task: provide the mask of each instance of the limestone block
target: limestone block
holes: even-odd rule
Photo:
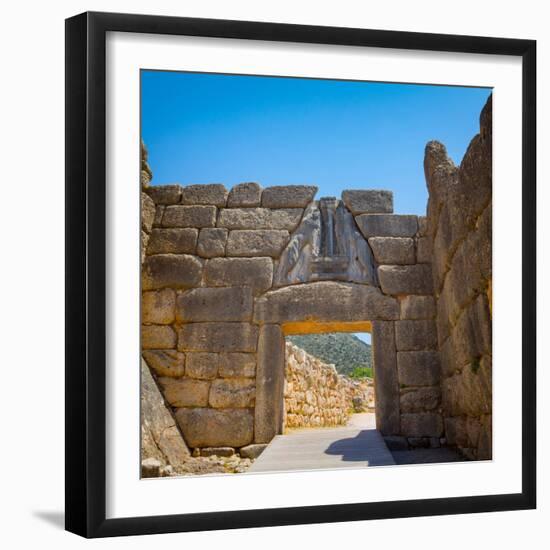
[[[209,258],[223,256],[225,255],[225,249],[229,230],[221,228],[204,228],[200,230],[197,247],[197,251],[198,255],[205,258]]]
[[[153,227],[160,227],[162,222],[162,218],[164,213],[165,207],[164,205],[157,205],[156,207],[154,220],[153,221]]]
[[[403,434],[409,437],[441,437],[443,433],[443,421],[441,415],[434,413],[406,413],[401,415],[401,430]]]
[[[419,237],[423,237],[428,235],[428,221],[426,216],[418,216],[418,230],[417,234]]]
[[[180,185],[176,184],[171,185],[153,186],[148,187],[146,191],[148,194],[157,205],[171,205],[180,203],[182,189]]]
[[[163,465],[161,461],[155,458],[151,457],[141,461],[141,479],[161,477],[161,469]]]
[[[160,377],[158,381],[163,391],[166,400],[172,407],[200,407],[208,405],[208,394],[210,385],[209,381],[190,379],[192,378],[182,378],[176,379],[169,377]]]
[[[344,190],[342,193],[342,199],[347,208],[351,211],[353,215],[381,213],[393,213],[393,192],[385,190]]]
[[[401,433],[400,423],[399,390],[396,358],[394,322],[376,321],[373,325],[372,337],[373,347],[373,356],[375,376],[374,380],[376,400],[376,426],[384,436],[397,435]]]
[[[188,185],[182,188],[181,204],[186,205],[211,205],[221,207],[225,206],[227,200],[228,192],[223,184],[195,184],[193,185]]]
[[[180,322],[225,321],[244,321],[252,319],[253,305],[252,289],[245,287],[221,287],[219,288],[200,288],[189,290],[179,294],[176,301],[176,319]]]
[[[164,254],[158,255],[148,256],[145,260],[142,267],[142,289],[146,290],[159,289],[168,287],[182,289],[195,287],[200,284],[202,275],[202,262],[193,256],[187,255]]]
[[[179,227],[183,228],[188,227],[197,228],[210,227],[214,227],[216,222],[216,212],[217,210],[215,206],[185,206],[175,205],[166,207],[163,217],[162,222],[163,227]]]
[[[489,357],[483,357],[475,363],[467,366],[460,372],[450,377],[444,379],[442,385],[442,401],[444,410],[452,416],[465,415],[478,416],[482,414],[491,414],[492,410],[492,372],[491,361]]]
[[[289,235],[288,231],[280,230],[232,230],[229,234],[226,251],[227,256],[251,257],[260,256],[266,256],[276,258],[280,255],[282,250],[289,241]]]
[[[417,216],[413,215],[379,214],[363,214],[356,217],[356,222],[365,238],[376,237],[412,237],[417,233],[418,227]]]
[[[303,208],[312,201],[318,188],[316,186],[296,185],[289,185],[287,186],[274,186],[264,189],[262,195],[262,206],[269,208]]]
[[[433,296],[424,296],[412,295],[410,296],[404,296],[400,301],[401,319],[421,320],[422,319],[433,319],[435,316],[435,302]]]
[[[178,334],[178,350],[183,351],[239,352],[252,352],[256,351],[258,335],[258,331],[257,327],[248,323],[236,323],[206,322],[204,323],[190,323],[182,325],[179,329]]]
[[[176,417],[186,440],[191,447],[218,447],[223,446],[242,447],[252,443],[254,424],[253,415],[250,409],[238,409],[184,408],[177,410]]]
[[[152,325],[142,325],[141,330],[141,346],[143,350],[150,349],[171,349],[176,347],[176,334],[170,326]]]
[[[461,447],[467,447],[469,443],[467,431],[467,421],[466,417],[446,417],[444,420],[446,440],[449,445]]]
[[[171,412],[165,404],[163,397],[144,360],[141,360],[141,382],[140,386],[141,416],[141,460],[152,458],[160,459],[164,463],[172,465],[177,471],[190,455],[189,449],[184,441]]]
[[[254,404],[255,388],[255,381],[248,379],[217,379],[212,382],[210,389],[209,400],[210,407],[219,408],[237,408],[252,407]]]
[[[154,201],[150,198],[148,194],[141,192],[141,228],[148,233],[151,232],[152,227],[155,216],[156,208]]]
[[[408,351],[435,350],[437,347],[437,333],[435,323],[430,320],[402,320],[395,323],[396,347],[398,351]]]
[[[432,243],[431,238],[427,237],[421,237],[417,239],[417,244],[416,259],[417,263],[431,263],[432,259]]]
[[[153,369],[158,376],[169,377],[180,377],[184,375],[185,359],[185,354],[174,350],[144,350],[142,353],[143,357],[151,369]]]
[[[194,254],[197,242],[198,230],[194,228],[173,228],[169,229],[163,228],[156,228],[152,230],[147,249],[147,255],[172,253],[177,254]]]
[[[175,318],[175,311],[176,295],[173,289],[166,288],[158,291],[146,291],[142,293],[141,308],[141,313],[142,323],[149,324],[171,324]]]
[[[273,437],[282,432],[284,390],[285,354],[284,336],[279,325],[262,325],[258,345],[258,359],[256,379],[256,395],[254,429],[254,443],[269,443]]]
[[[207,380],[216,378],[218,372],[220,356],[216,353],[204,352],[192,352],[187,353],[186,366],[185,372],[188,377],[196,379],[202,379]]]
[[[397,362],[399,381],[400,385],[405,386],[430,386],[439,384],[440,376],[440,367],[439,352],[435,351],[399,351],[397,354]]]
[[[301,219],[304,210],[300,208],[274,209],[264,208],[227,208],[221,210],[217,225],[219,227],[230,229],[263,229],[284,230],[293,231],[298,225]]]
[[[206,261],[205,270],[205,280],[207,285],[216,287],[237,286],[241,285],[250,287],[256,292],[262,292],[270,288],[272,284],[273,274],[273,261],[269,258],[265,257],[263,258],[217,258]]]
[[[305,322],[345,322],[384,319],[397,319],[399,315],[399,309],[397,301],[393,298],[382,295],[378,289],[370,286],[351,283],[319,282],[287,287],[269,292],[255,301],[254,318],[255,322],[276,323]],[[331,296],[329,301],[326,296]]]
[[[243,458],[255,459],[259,457],[262,452],[264,451],[267,446],[266,444],[251,444],[244,447],[242,447],[239,451],[240,456]]]
[[[252,353],[224,353],[219,355],[220,359],[219,376],[223,378],[254,378],[256,371],[256,355]]]
[[[235,186],[230,190],[227,202],[227,207],[251,207],[260,206],[261,202],[262,188],[258,183],[252,182],[245,182],[247,183],[242,183]]]
[[[232,457],[235,453],[235,449],[232,447],[207,447],[200,449],[200,456],[205,457],[211,456],[226,457]]]
[[[378,274],[382,290],[385,294],[400,295],[404,294],[423,295],[431,295],[433,292],[432,273],[431,268],[428,264],[419,264],[415,265],[381,265],[378,269]]]
[[[424,388],[419,388],[402,393],[400,397],[400,409],[402,413],[412,413],[430,411],[436,409],[440,405],[441,393],[439,387],[428,387]]]
[[[371,237],[368,241],[376,260],[380,264],[389,264],[393,265],[414,264],[416,260],[415,257],[415,248],[413,239],[404,237]]]

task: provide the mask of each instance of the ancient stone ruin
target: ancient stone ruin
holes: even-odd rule
[[[221,184],[149,186],[151,174],[145,159],[142,164],[142,353],[188,447],[198,450],[225,447],[243,451],[268,443],[283,430],[285,390],[285,335],[364,330],[372,333],[377,425],[391,448],[452,445],[470,459],[491,459],[491,170],[492,156],[491,99],[482,111],[480,134],[474,137],[459,168],[454,165],[439,142],[428,142],[425,153],[425,169],[429,198],[426,217],[393,214],[393,193],[374,189],[344,191],[341,198],[325,197],[315,200],[315,186],[293,185],[264,188],[256,183],[242,183],[228,190]]]

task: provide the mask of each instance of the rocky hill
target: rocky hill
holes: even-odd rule
[[[371,346],[361,340],[353,334],[347,333],[330,333],[326,334],[319,334],[290,336],[287,338],[290,342],[326,363],[334,364],[338,372],[341,374],[351,375],[357,367],[363,367],[372,368],[372,355]]]

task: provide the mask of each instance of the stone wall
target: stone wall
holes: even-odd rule
[[[334,366],[325,363],[287,341],[285,346],[286,354],[284,394],[284,411],[283,424],[284,428],[319,427],[345,425],[350,415],[360,405],[374,407],[374,392],[372,382],[360,381],[355,381],[345,376],[338,374]]]
[[[429,193],[426,245],[433,249],[432,266],[435,293],[438,345],[440,349],[442,405],[447,443],[458,447],[466,457],[474,459],[490,459],[492,455],[492,342],[491,319],[492,264],[492,97],[490,97],[480,116],[480,133],[473,138],[459,167],[454,166],[441,142],[430,142],[426,147],[425,170]]]

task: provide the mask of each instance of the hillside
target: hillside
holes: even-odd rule
[[[372,367],[372,357],[371,346],[361,340],[353,334],[347,333],[330,333],[326,334],[318,334],[290,336],[286,338],[295,345],[325,362],[334,364],[339,373],[350,375],[356,367]]]

